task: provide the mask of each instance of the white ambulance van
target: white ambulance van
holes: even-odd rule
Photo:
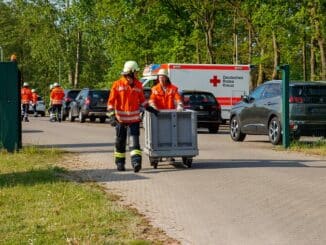
[[[231,106],[240,101],[242,96],[249,94],[250,72],[250,65],[237,65],[215,64],[184,64],[169,63],[165,64],[155,64],[148,66],[144,69],[143,76],[141,79],[143,83],[143,87],[152,87],[157,79],[156,75],[159,69],[163,68],[168,70],[168,72],[171,82],[179,88],[179,91],[186,90],[193,90],[208,91],[213,93],[221,106],[222,114],[221,114],[223,121],[229,120]]]

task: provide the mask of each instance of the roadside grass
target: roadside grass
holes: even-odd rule
[[[147,221],[133,210],[119,205],[116,196],[107,194],[97,185],[93,183],[79,183],[67,180],[63,175],[70,175],[67,170],[54,166],[62,160],[64,153],[54,149],[43,149],[28,147],[18,153],[10,154],[0,150],[0,244],[162,244],[166,242],[157,240],[162,235],[160,231],[150,226]]]
[[[326,156],[326,138],[315,141],[295,141],[291,142],[290,146],[287,150],[291,151],[302,152],[306,154],[310,154],[317,155]],[[279,149],[284,149],[280,147]]]

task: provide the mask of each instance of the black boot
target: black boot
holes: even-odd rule
[[[135,155],[131,157],[131,163],[135,173],[140,171],[142,167],[142,163],[141,165],[142,160],[141,156],[137,155]]]
[[[117,170],[120,171],[125,171],[125,158],[116,158],[115,162],[117,166]]]

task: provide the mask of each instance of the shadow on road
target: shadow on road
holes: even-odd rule
[[[24,129],[26,130],[22,130],[22,133],[42,133],[45,131],[41,130],[28,130]]]
[[[128,181],[141,180],[148,179],[148,178],[135,173],[134,173],[132,169],[128,169],[124,172],[120,172],[114,169],[86,169],[84,170],[70,170],[69,169],[68,174],[73,176],[77,176],[80,180],[85,181],[108,182],[123,181]]]
[[[208,160],[198,160],[194,161],[193,166],[194,169],[204,169],[227,168],[258,168],[265,167],[269,168],[276,167],[284,167],[288,168],[290,167],[294,167],[298,168],[298,167],[321,168],[326,168],[326,166],[312,166],[306,165],[303,163],[308,162],[310,163],[315,162],[311,160],[307,161],[302,161],[298,162],[297,160],[218,160],[210,159]],[[317,159],[316,162],[318,162]]]

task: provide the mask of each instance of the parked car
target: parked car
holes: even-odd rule
[[[80,91],[75,100],[70,103],[70,108],[68,116],[68,120],[72,122],[77,116],[81,123],[85,122],[86,118],[89,118],[93,123],[98,117],[101,123],[104,123],[106,119],[107,103],[109,94],[109,90],[102,90],[85,88]]]
[[[281,117],[282,105],[281,80],[274,80],[266,82],[258,87],[247,96],[242,99],[242,101],[232,107],[230,118],[230,132],[231,138],[235,141],[243,141],[247,134],[253,134],[268,135],[270,142],[275,145],[281,143],[282,135]],[[291,82],[289,86],[289,103],[290,135],[292,139],[298,139],[302,136],[322,136],[326,137],[326,83],[318,82]]]
[[[45,102],[44,102],[42,97],[40,96],[39,95],[37,99],[36,108],[37,114],[41,115],[43,118],[45,115],[46,109]],[[34,113],[33,107],[31,103],[29,106],[28,113]]]
[[[80,91],[80,89],[65,89],[64,91],[65,95],[62,107],[62,120],[64,121],[68,117],[70,108],[70,104],[77,96]]]
[[[211,92],[201,91],[184,90],[181,93],[185,109],[189,109],[197,111],[197,122],[198,128],[208,128],[210,133],[217,133],[219,129],[219,125],[220,125],[222,121],[221,116],[221,107],[215,97]]]

